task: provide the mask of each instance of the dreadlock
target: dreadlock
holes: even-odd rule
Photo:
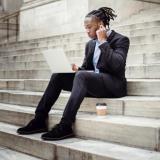
[[[94,10],[88,13],[86,16],[87,17],[95,16],[96,17],[103,21],[104,25],[106,26],[106,24],[109,28],[109,23],[112,18],[113,21],[115,17],[116,17],[118,16],[114,14],[115,11],[111,8],[106,7],[102,7],[97,10]]]

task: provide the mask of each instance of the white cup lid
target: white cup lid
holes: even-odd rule
[[[107,107],[105,106],[96,106],[96,109],[107,109]]]

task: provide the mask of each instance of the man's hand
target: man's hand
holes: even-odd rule
[[[99,42],[102,43],[106,41],[107,39],[106,28],[102,25],[100,25],[100,28],[96,31],[97,37]]]
[[[77,72],[79,67],[75,64],[71,64],[72,66],[72,70],[76,72]]]

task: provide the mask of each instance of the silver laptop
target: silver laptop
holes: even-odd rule
[[[43,54],[48,64],[50,69],[51,69],[52,73],[70,73],[75,72],[72,69],[72,67],[67,58],[65,54],[63,49],[61,48],[54,48],[56,49],[52,48],[54,49],[48,49],[44,51],[43,50]]]

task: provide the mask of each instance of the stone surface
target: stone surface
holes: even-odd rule
[[[130,79],[134,79],[132,78],[137,79],[159,79],[160,77],[160,71],[159,73],[160,67],[159,69],[160,65],[158,64],[152,64],[150,65],[142,65],[128,66],[126,70],[126,78]]]
[[[87,13],[87,3],[89,3],[85,0],[79,1],[79,5],[73,0],[62,0],[60,1],[56,1],[52,3],[47,4],[34,8],[27,10],[23,10],[23,7],[20,15],[21,19],[20,32],[20,40],[37,38],[46,36],[73,32],[72,30],[74,30],[74,32],[78,32],[83,29],[83,21],[78,20],[84,18],[86,13]],[[29,16],[30,22],[26,23],[25,19],[27,18],[27,20]],[[38,27],[42,25],[41,29]],[[32,13],[32,19],[30,16]],[[46,23],[49,21],[51,23]],[[63,12],[60,11],[64,10],[63,11]],[[54,30],[53,28],[54,25]]]
[[[48,79],[50,78],[52,74],[50,70],[51,69],[40,68],[42,69],[36,68],[32,69],[33,67],[32,65],[31,69],[29,68],[23,67],[25,68],[18,68],[17,70],[13,68],[14,69],[8,70],[0,70],[0,79],[38,79],[43,79],[47,78]],[[129,79],[134,79],[132,78],[141,79],[158,79],[160,78],[160,74],[159,70],[160,66],[159,64],[143,65],[144,64],[138,65],[133,64],[135,65],[131,66],[127,66],[126,69],[126,78]]]
[[[36,158],[22,153],[9,149],[5,147],[1,147],[0,145],[0,160],[8,160],[12,159],[13,160],[23,160],[21,159],[26,160],[41,160],[43,159]]]
[[[8,125],[4,123],[0,123],[0,134],[2,138],[0,139],[0,143],[4,145],[4,146],[11,147],[19,151],[27,153],[36,156],[47,159],[47,160],[51,160],[57,157],[61,160],[65,160],[63,159],[70,160],[83,160],[81,159],[87,160],[91,159],[96,160],[143,160],[141,159],[150,160],[159,160],[160,158],[160,154],[157,152],[150,151],[123,146],[116,144],[107,143],[99,141],[91,140],[85,140],[77,138],[73,138],[71,139],[52,142],[40,140],[40,136],[41,135],[37,134],[30,136],[25,136],[17,135],[15,132],[17,128],[17,126]],[[17,143],[17,145],[14,144],[15,140]],[[43,147],[43,153],[41,150]]]
[[[141,10],[154,7],[157,5],[134,1],[121,0],[121,2],[117,1],[115,5],[114,0],[99,0],[101,1],[85,0],[78,1],[72,0],[63,0],[59,1],[51,0],[49,1],[53,3],[47,3],[45,2],[49,0],[44,0],[40,2],[38,0],[36,8],[36,1],[33,1],[29,2],[29,6],[25,5],[21,8],[20,19],[21,19],[20,26],[20,40],[24,40],[38,38],[50,35],[51,36],[66,33],[71,33],[75,32],[84,31],[83,24],[84,18],[85,16],[89,11],[102,6],[105,4],[110,7],[114,8],[117,12],[119,16],[118,15],[117,21],[119,21],[123,19],[125,19],[133,14],[138,12]],[[123,10],[124,5],[129,8],[131,9],[126,11],[127,10]],[[25,19],[29,19],[26,22]],[[44,3],[46,5],[41,5]],[[39,6],[37,5],[41,3]],[[59,11],[63,10],[63,12]],[[54,26],[54,30],[53,28],[52,26]]]
[[[75,132],[77,136],[88,138],[92,138],[100,140],[114,142],[126,145],[134,146],[142,148],[148,148],[146,149],[156,150],[158,149],[159,139],[158,140],[159,132],[158,132],[160,125],[160,120],[158,119],[144,118],[133,117],[121,116],[106,115],[108,116],[97,116],[93,114],[91,114],[83,113],[79,112],[75,124]],[[0,107],[1,109],[0,120],[6,122],[14,124],[23,125],[27,123],[32,117],[33,119],[34,112],[34,108],[27,108],[20,106],[6,106],[1,105]],[[50,128],[57,123],[58,123],[62,115],[62,111],[59,111],[55,110],[50,113],[49,124]],[[96,126],[96,131],[95,129]]]
[[[12,13],[18,10],[19,10],[22,5],[23,1],[21,0],[17,0],[13,2],[12,0],[6,0],[8,1],[4,0],[1,0],[2,6],[3,6],[3,10],[6,12]]]
[[[134,95],[145,96],[143,95],[150,96],[158,96],[160,95],[159,91],[160,81],[159,79],[128,79],[127,82],[128,82],[127,85],[127,91],[128,95]]]
[[[138,0],[140,1],[149,2],[160,3],[160,1],[158,0]]]
[[[160,160],[159,152],[150,151],[138,149],[139,148],[145,148],[151,150],[160,150],[159,134],[160,126],[160,93],[159,89],[160,83],[160,76],[159,72],[160,62],[159,46],[160,38],[159,34],[160,28],[160,7],[156,4],[142,2],[122,0],[121,1],[105,0],[96,1],[92,0],[83,0],[78,2],[74,0],[63,0],[59,1],[49,0],[25,0],[25,3],[21,10],[21,28],[20,38],[25,39],[32,39],[32,40],[19,41],[18,43],[0,44],[0,103],[0,120],[7,123],[0,123],[0,144],[25,153],[44,159],[51,160],[55,159],[64,160],[91,160]],[[126,70],[128,90],[128,96],[121,98],[103,98],[99,99],[93,98],[85,98],[79,110],[74,128],[77,137],[85,138],[85,140],[77,138],[54,142],[50,142],[40,140],[40,135],[21,136],[16,134],[17,125],[22,125],[27,124],[29,120],[33,118],[35,109],[48,83],[51,73],[48,69],[43,57],[43,51],[48,48],[57,47],[63,47],[67,56],[71,62],[75,62],[80,64],[84,53],[85,42],[88,41],[83,29],[83,17],[88,11],[104,5],[105,4],[112,8],[113,5],[119,16],[113,24],[111,28],[129,37],[131,44],[128,56]],[[50,128],[59,121],[70,94],[63,91],[50,113],[49,124]],[[108,113],[106,117],[100,117],[95,115],[97,102],[103,102],[107,103]],[[137,148],[126,147],[121,145],[128,145]],[[123,10],[124,6],[130,9]],[[37,39],[32,38],[38,38],[43,36],[43,38]],[[42,153],[41,148],[44,148]]]
[[[140,65],[145,64],[143,65],[156,64],[160,64],[160,53],[158,52],[154,53],[150,53],[138,54],[128,54],[127,61],[127,66],[130,65]]]
[[[94,98],[85,98],[81,105],[80,110],[80,111],[87,112],[95,113],[96,111],[96,103],[103,102],[107,103],[108,107],[108,112],[109,114],[122,115],[127,115],[138,116],[147,117],[160,118],[160,107],[159,109],[160,102],[160,98],[158,97],[138,96],[128,96],[126,97],[113,99],[103,98],[98,99]],[[0,95],[0,102],[3,103],[15,104],[25,106],[31,106],[36,107],[43,93],[41,92],[16,91],[8,90],[1,90]],[[55,104],[53,108],[58,109],[64,110],[64,108],[69,98],[69,94],[67,93],[62,93],[59,98]]]

